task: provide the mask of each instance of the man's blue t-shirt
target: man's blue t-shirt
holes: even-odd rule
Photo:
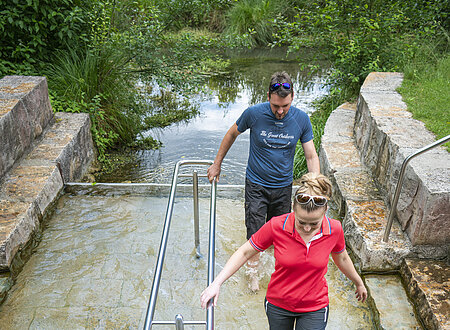
[[[296,146],[299,139],[303,143],[307,142],[313,139],[313,135],[311,123],[307,114],[292,105],[284,118],[280,120],[276,119],[275,115],[272,113],[269,102],[266,102],[249,107],[245,110],[236,122],[239,132],[241,133],[250,128],[250,146],[248,163],[246,172],[246,176],[251,182],[271,188],[285,187],[292,183],[293,177],[293,162]]]

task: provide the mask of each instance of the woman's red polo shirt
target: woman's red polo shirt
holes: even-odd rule
[[[298,313],[315,311],[327,306],[329,302],[328,295],[328,288],[325,276],[329,259],[330,253],[342,253],[345,249],[345,243],[343,230],[340,222],[324,216],[320,233],[316,234],[311,240],[309,244],[306,244],[295,229],[295,215],[292,213],[274,217],[252,236],[249,241],[256,250],[263,251],[274,244],[275,270],[271,277],[268,287],[266,298],[272,304],[287,310]]]

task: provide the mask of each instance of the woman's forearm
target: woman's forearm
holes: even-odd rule
[[[332,254],[332,255],[333,260],[337,266],[345,276],[351,280],[356,286],[360,285],[364,285],[364,284],[361,278],[357,272],[354,266],[352,261],[347,252],[348,251],[345,251],[339,254]]]
[[[339,254],[332,254],[333,259],[335,263],[345,276],[351,280],[355,284],[356,288],[355,294],[357,299],[362,302],[365,302],[368,296],[367,290],[361,278],[358,273],[357,273],[352,261],[348,255],[349,254],[345,251]]]

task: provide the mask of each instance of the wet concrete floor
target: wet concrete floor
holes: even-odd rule
[[[144,323],[167,205],[167,196],[157,197],[122,195],[114,197],[108,196],[65,194],[59,201],[54,215],[48,220],[39,246],[18,277],[7,299],[0,308],[0,329],[141,329]],[[199,259],[195,258],[192,198],[175,198],[172,222],[154,320],[174,320],[175,314],[182,314],[185,320],[205,320],[206,312],[200,308],[199,297],[207,282],[207,259],[209,208],[209,198],[200,198],[200,215],[201,249],[206,258]],[[248,290],[245,278],[245,269],[240,270],[224,284],[215,313],[215,329],[267,329],[267,322],[263,306],[264,295],[274,263],[270,250],[262,255],[262,290],[255,295]],[[330,262],[327,276],[330,292],[330,304],[329,329],[375,329],[373,315],[367,303],[359,303],[355,298],[352,283]],[[217,205],[216,275],[229,257],[245,240],[243,202],[242,198],[226,199],[218,197]],[[154,325],[155,330],[174,327]]]

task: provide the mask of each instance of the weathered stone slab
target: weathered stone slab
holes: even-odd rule
[[[7,271],[12,262],[12,259],[19,250],[26,245],[38,225],[40,213],[36,204],[35,203],[15,202],[4,200],[0,200],[0,271]]]
[[[36,167],[19,165],[10,173],[6,177],[1,187],[0,192],[0,271],[10,270],[12,265],[13,260],[18,251],[22,250],[33,236],[39,227],[40,222],[50,204],[57,199],[63,188],[63,182],[59,171],[54,165],[49,167]]]
[[[6,297],[8,292],[11,288],[13,284],[12,281],[12,279],[8,276],[4,276],[6,277],[0,277],[0,304],[3,302]]]
[[[398,223],[394,224],[389,244],[382,242],[384,231],[386,227],[388,211],[382,194],[371,173],[365,167],[360,159],[358,150],[354,144],[353,127],[355,119],[355,112],[347,103],[333,111],[328,120],[323,134],[321,148],[319,154],[322,172],[329,177],[333,185],[333,200],[338,207],[338,211],[344,218],[343,224],[347,243],[354,253],[362,270],[369,271],[398,270],[403,258],[408,255],[415,255],[409,240],[399,227]]]
[[[383,190],[387,192],[385,202],[390,203],[393,197],[401,168],[404,159],[418,150],[432,143],[436,140],[433,134],[426,129],[423,123],[412,118],[411,114],[407,111],[400,95],[394,90],[401,85],[402,75],[397,73],[370,73],[361,89],[355,121],[354,131],[356,144],[364,164],[375,177]],[[440,147],[419,156],[409,163],[405,174],[404,185],[396,211],[398,219],[414,246],[423,245],[431,245],[438,246],[442,249],[449,248],[450,236],[450,228],[444,224],[450,217],[450,155],[444,148]]]
[[[414,307],[409,300],[407,295],[402,285],[398,275],[366,275],[364,279],[370,294],[370,298],[373,302],[375,306],[375,311],[377,311],[379,315],[378,320],[379,318],[380,329],[410,329],[421,330],[422,328],[415,316]]]
[[[401,273],[405,282],[408,293],[411,298],[414,302],[418,313],[426,329],[450,329],[450,266],[444,262],[434,260],[412,259],[406,259],[401,267]]]
[[[347,245],[350,246],[358,260],[361,270],[366,271],[385,271],[398,270],[403,259],[408,256],[413,256],[412,248],[411,244],[397,223],[393,224],[388,244],[383,241],[383,237],[387,222],[386,205],[381,201],[347,201],[347,213],[343,221],[343,226]]]
[[[373,92],[378,93],[382,93],[385,95],[391,93],[395,93],[396,89],[401,86],[403,79],[403,74],[396,72],[372,72],[367,76],[365,81],[361,87],[360,92],[367,93]]]
[[[55,113],[55,122],[50,129],[45,135],[40,143],[23,161],[24,165],[46,166],[58,164],[61,170],[63,176],[64,182],[69,182],[81,179],[88,169],[94,157],[94,149],[91,135],[89,115],[82,113],[77,114],[71,113]]]
[[[25,152],[30,146],[33,141],[42,134],[43,130],[51,120],[53,116],[52,110],[48,96],[48,91],[47,82],[45,77],[7,76],[0,80],[0,135],[1,139],[0,148],[0,177],[2,177]]]
[[[21,165],[13,169],[12,173],[9,173],[1,187],[0,196],[5,200],[12,202],[18,202],[31,203],[35,202],[39,210],[40,214],[44,214],[47,208],[57,197],[60,192],[63,188],[63,182],[59,171],[56,166],[25,166]]]
[[[87,170],[89,165],[93,158],[93,147],[90,132],[90,122],[87,114],[57,114],[55,123],[47,129],[41,143],[14,168],[5,178],[0,191],[0,197],[9,206],[4,206],[1,217],[6,220],[1,225],[2,234],[0,238],[0,269],[6,270],[10,267],[15,254],[28,242],[51,203],[57,199],[63,188],[64,180],[71,181],[80,179]],[[11,214],[11,208],[23,207],[25,208]]]
[[[329,134],[324,134],[322,137],[321,142],[332,143],[340,143],[353,142],[353,126],[356,110],[356,105],[351,103],[345,103],[340,106],[331,113],[327,121],[324,130]]]

